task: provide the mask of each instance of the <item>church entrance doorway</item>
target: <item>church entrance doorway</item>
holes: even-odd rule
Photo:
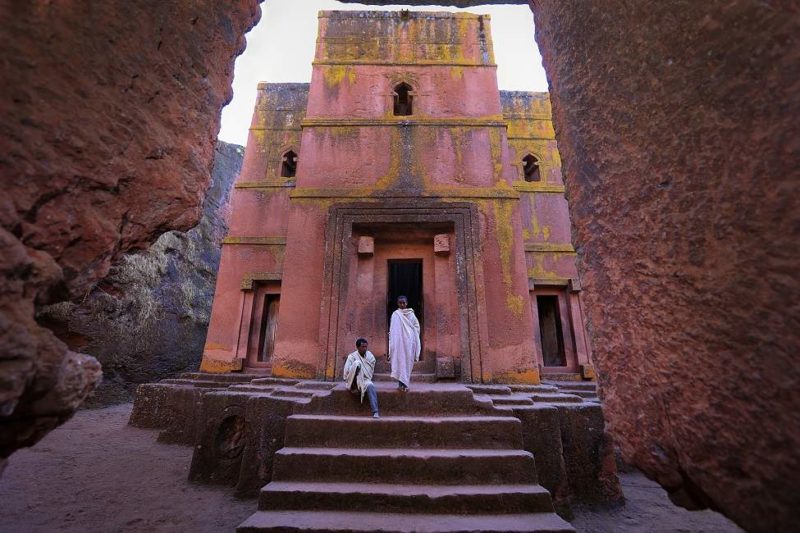
[[[388,260],[388,275],[387,315],[387,326],[391,325],[391,315],[397,308],[397,298],[402,295],[407,297],[409,307],[413,309],[423,332],[424,330],[423,273],[423,259],[403,259],[401,260]]]

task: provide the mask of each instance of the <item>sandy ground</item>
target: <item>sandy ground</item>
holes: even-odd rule
[[[231,488],[190,484],[186,481],[192,452],[190,447],[156,443],[157,432],[132,428],[126,425],[132,405],[125,404],[102,409],[81,411],[70,421],[44,438],[37,446],[16,453],[0,479],[0,532],[11,533],[63,531],[78,532],[180,532],[184,531],[199,532],[231,531],[257,508],[255,500],[244,501],[233,498]],[[672,506],[663,490],[640,474],[624,474],[621,478],[628,503],[623,507],[611,510],[578,509],[573,522],[578,531],[589,532],[731,532],[739,530],[722,516],[710,511],[690,512]]]

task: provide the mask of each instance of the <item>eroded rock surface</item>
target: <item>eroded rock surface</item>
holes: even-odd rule
[[[92,355],[103,365],[103,381],[87,401],[90,405],[101,405],[130,400],[133,389],[138,383],[154,381],[198,368],[208,325],[220,257],[221,242],[227,231],[226,214],[233,183],[241,169],[244,147],[218,141],[211,183],[203,204],[203,213],[199,224],[187,232],[173,231],[164,234],[145,252],[125,256],[111,268],[109,275],[86,297],[76,302],[64,302],[44,308],[38,315],[39,321],[53,330],[72,349]]]
[[[555,125],[564,162],[567,189],[605,407],[611,430],[625,457],[672,492],[673,501],[688,505],[717,507],[749,531],[796,531],[800,504],[800,379],[797,362],[800,333],[797,304],[800,299],[800,210],[798,189],[800,161],[800,20],[796,7],[783,10],[781,2],[587,2],[580,0],[539,0],[533,3],[538,41],[550,79]]]
[[[261,16],[257,0],[229,4],[206,0],[189,3],[132,1],[123,4],[86,1],[70,2],[4,2],[0,8],[3,96],[0,100],[0,174],[4,190],[0,200],[0,459],[22,446],[29,445],[70,416],[100,377],[100,366],[94,358],[75,353],[33,319],[37,306],[85,295],[94,283],[106,275],[113,260],[127,250],[146,247],[160,234],[169,229],[187,229],[196,224],[209,178],[221,107],[230,99],[234,59],[244,48],[244,34]]]

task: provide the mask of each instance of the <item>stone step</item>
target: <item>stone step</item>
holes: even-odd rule
[[[232,382],[187,379],[179,378],[162,379],[159,383],[177,385],[181,385],[200,388],[218,389],[227,388]]]
[[[466,448],[511,449],[522,447],[521,423],[516,418],[503,416],[428,417],[384,416],[376,421],[366,412],[362,417],[325,415],[293,415],[288,418],[284,443],[290,447],[302,446],[326,448],[352,447],[359,448]]]
[[[563,390],[572,390],[597,391],[597,386],[596,382],[552,382],[547,384],[559,388]]]
[[[259,378],[251,380],[251,383],[256,385],[267,384],[290,386],[300,383],[300,380],[294,379],[283,378],[265,377],[259,377]]]
[[[412,369],[412,375],[416,373],[434,373],[436,366],[435,358],[431,358],[415,362]],[[375,372],[380,373],[391,373],[391,363],[381,356],[377,356],[376,359]]]
[[[293,388],[285,387],[281,387],[276,389],[272,392],[272,396],[279,396],[301,398],[312,398],[317,391],[311,390],[304,390]]]
[[[313,381],[307,381],[298,383],[295,387],[299,389],[314,390],[322,390],[326,391],[331,390],[337,386],[338,386],[338,383],[331,382]]]
[[[261,489],[259,500],[259,510],[324,510],[335,511],[343,509],[359,512],[473,514],[496,513],[500,514],[546,512],[554,512],[549,492],[539,485],[463,485],[453,486],[431,485],[404,485],[357,483],[272,482]]]
[[[560,382],[582,382],[583,380],[581,374],[577,373],[547,373],[541,375],[542,381],[549,382],[553,381]]]
[[[574,528],[554,513],[538,513],[495,515],[455,515],[384,513],[289,511],[258,511],[237,527],[237,533],[249,533],[273,531],[293,531],[316,532],[336,531],[343,532],[417,532],[421,533],[444,532],[452,533],[481,531],[489,533],[510,532],[575,532]]]
[[[596,391],[580,390],[571,390],[562,388],[561,392],[571,395],[578,396],[585,399],[597,399],[598,395]]]
[[[532,398],[534,402],[551,403],[580,403],[584,400],[579,396],[570,394],[556,393],[544,393],[540,394],[533,394]]]
[[[298,407],[307,406],[312,402],[312,398],[308,397],[286,396],[288,395],[276,394],[277,390],[269,395],[270,398],[275,399],[292,402],[292,403],[297,404]]]
[[[228,390],[240,392],[249,392],[270,393],[278,388],[278,386],[272,385],[253,385],[249,383],[242,384],[234,384],[229,386]]]
[[[554,385],[548,384],[540,384],[538,385],[507,385],[512,391],[518,393],[553,393],[558,392],[558,387]]]
[[[530,395],[523,395],[516,394],[512,395],[493,395],[489,396],[489,397],[495,405],[533,405],[534,401],[531,399]]]
[[[325,481],[391,483],[409,483],[454,485],[463,484],[516,484],[537,483],[533,455],[523,450],[449,449],[418,449],[414,450],[394,448],[374,449],[322,448],[300,448],[284,447],[275,454],[272,479],[276,481]]]
[[[233,373],[217,373],[195,372],[188,372],[180,375],[180,379],[185,379],[201,381],[212,381],[230,383],[246,383],[254,379],[263,377],[263,374]]]
[[[436,383],[436,375],[433,373],[412,373],[410,386],[412,386],[416,383]],[[373,379],[374,382],[397,382],[391,377],[390,373],[375,373]]]
[[[501,385],[493,385],[475,384],[465,385],[470,389],[476,394],[491,395],[508,395],[512,394],[512,390],[509,386]]]
[[[471,390],[459,384],[435,385],[419,384],[415,386],[413,382],[409,392],[400,392],[395,384],[375,382],[381,414],[392,416],[424,416],[428,415],[437,416],[491,414],[492,404],[488,399],[476,399]],[[366,396],[361,404],[359,394],[348,391],[345,385],[341,384],[327,395],[315,398],[310,408],[297,414],[330,414],[360,416],[369,413],[369,406]]]

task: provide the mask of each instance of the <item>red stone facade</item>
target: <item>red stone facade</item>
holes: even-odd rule
[[[398,291],[408,292],[422,324],[423,365],[440,378],[477,382],[537,383],[541,372],[593,376],[590,349],[586,337],[567,208],[547,94],[498,92],[488,16],[444,13],[322,12],[311,84],[260,84],[243,170],[234,192],[230,235],[226,238],[202,369],[213,372],[270,367],[274,376],[336,379],[356,337],[366,337],[374,354],[384,357],[387,347],[387,318]]]

